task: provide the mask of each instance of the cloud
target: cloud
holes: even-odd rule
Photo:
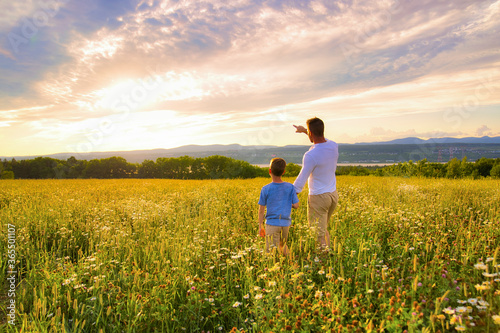
[[[86,128],[95,122],[84,123],[86,119],[111,119],[124,110],[135,117],[172,112],[189,117],[225,114],[242,128],[253,115],[259,115],[257,122],[276,109],[286,109],[292,120],[303,118],[305,113],[321,114],[328,121],[358,120],[417,114],[448,112],[447,120],[463,124],[471,106],[475,109],[500,104],[496,82],[500,82],[500,43],[496,32],[500,26],[499,1],[470,2],[402,1],[367,2],[285,1],[118,1],[96,0],[73,2],[54,0],[50,20],[14,52],[7,38],[0,41],[0,102],[11,118],[0,117],[4,127],[14,128],[24,121],[42,120],[34,130],[42,132],[42,126],[79,124]],[[12,17],[0,19],[0,31],[22,34],[23,24],[42,8],[39,3],[28,2],[26,6],[12,5]]]
[[[485,125],[483,125],[476,130],[475,134],[480,137],[485,136],[492,136],[493,134],[490,128]]]

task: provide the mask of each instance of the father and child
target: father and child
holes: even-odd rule
[[[281,158],[275,158],[271,160],[269,173],[273,181],[263,187],[260,194],[258,218],[259,224],[259,234],[266,237],[266,252],[270,252],[271,248],[275,248],[285,255],[289,255],[289,250],[286,244],[291,223],[291,210],[299,207],[299,200],[297,194],[301,192],[307,181],[309,186],[308,205],[308,219],[310,228],[316,232],[318,246],[330,247],[330,235],[328,231],[328,222],[336,207],[339,199],[336,187],[336,179],[335,174],[338,157],[338,144],[324,137],[324,124],[322,120],[316,117],[307,120],[307,129],[302,126],[295,126],[297,133],[305,133],[313,144],[304,155],[302,168],[294,184],[282,181],[282,177],[285,172],[286,164],[285,160]],[[264,229],[264,220],[266,221]]]

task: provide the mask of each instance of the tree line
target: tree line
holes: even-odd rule
[[[180,179],[212,179],[247,178],[264,177],[268,175],[267,169],[254,166],[249,163],[222,156],[215,155],[202,158],[194,158],[187,156],[175,158],[159,158],[155,161],[146,160],[141,163],[130,163],[121,157],[113,157],[101,159],[81,160],[71,157],[66,160],[61,160],[48,157],[39,157],[32,159],[18,161],[14,159],[10,161],[4,160],[0,165],[0,174],[3,179],[64,179],[87,178],[105,179],[124,178],[157,178]]]
[[[454,158],[446,163],[429,162],[425,159],[415,162],[411,161],[380,167],[344,166],[337,168],[337,175],[364,175],[387,176],[416,177],[435,178],[469,178],[476,179],[488,177],[496,178],[500,178],[500,158],[492,159],[482,158],[474,162],[468,162],[466,156],[461,160]]]
[[[146,160],[141,163],[130,163],[121,157],[88,160],[78,160],[74,157],[63,160],[46,157],[18,161],[13,158],[10,162],[5,159],[0,163],[0,179],[64,179],[87,178],[107,179],[118,178],[154,178],[177,179],[223,179],[268,177],[268,169],[252,165],[250,163],[223,156],[214,155],[198,159],[187,156],[175,158],[159,158],[155,161]],[[500,158],[492,159],[482,158],[474,162],[469,162],[466,157],[460,161],[455,158],[446,163],[439,163],[429,162],[425,159],[415,162],[411,161],[381,167],[377,166],[364,167],[360,166],[338,166],[336,175],[365,175],[440,178],[471,178],[475,179],[487,177],[500,178]],[[287,166],[285,176],[295,177],[299,174],[301,166],[290,162]]]

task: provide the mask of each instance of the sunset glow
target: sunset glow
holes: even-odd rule
[[[322,118],[327,126],[326,136],[340,143],[383,141],[411,136],[422,137],[500,136],[500,1],[297,1],[114,1],[94,0],[84,1],[28,1],[26,5],[4,2],[0,8],[8,17],[0,19],[0,156],[41,155],[53,153],[168,148],[191,144],[249,144],[271,145],[308,144],[307,137],[295,134],[292,124],[304,124],[306,119],[315,116]]]

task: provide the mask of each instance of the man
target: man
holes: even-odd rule
[[[307,129],[302,126],[295,126],[297,133],[304,133],[308,135],[309,139],[313,144],[309,150],[303,156],[302,168],[293,185],[298,193],[300,193],[308,180],[309,191],[308,202],[308,219],[310,227],[317,231],[317,242],[322,246],[330,246],[330,235],[327,228],[329,220],[338,203],[338,194],[336,190],[336,180],[335,173],[339,154],[337,143],[329,140],[324,137],[324,124],[322,120],[318,118],[312,118],[307,121]]]

